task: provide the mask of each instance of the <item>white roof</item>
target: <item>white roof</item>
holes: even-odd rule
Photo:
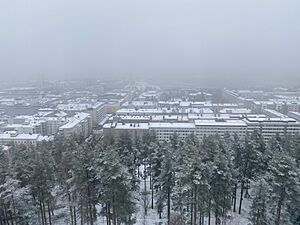
[[[289,117],[275,110],[269,109],[264,109],[265,112],[269,113],[274,116],[276,116],[281,118],[285,118]]]
[[[90,108],[92,108],[94,109],[99,107],[105,104],[102,102],[98,102],[94,104],[88,103],[74,103],[62,104],[58,104],[57,107],[59,110],[74,111],[82,111],[86,110]]]
[[[152,122],[154,123],[150,123],[150,128],[168,128],[185,129],[185,128],[188,129],[195,128],[195,124],[193,123],[160,123]]]
[[[247,125],[244,121],[240,120],[219,120],[221,121],[215,120],[195,120],[195,125],[198,126],[231,126],[229,127],[236,126],[241,127],[246,127]]]
[[[222,113],[237,114],[247,114],[251,113],[251,110],[246,108],[225,108],[223,109],[222,109],[218,112]]]
[[[115,127],[112,123],[108,123],[104,125],[103,128],[107,128],[122,129],[129,129],[127,130],[134,129],[138,129],[142,130],[149,129],[149,124],[147,123],[119,123],[115,124]]]
[[[0,134],[0,139],[4,139],[19,140],[37,140],[40,135],[38,134],[19,134],[15,136],[16,135],[12,135],[9,133],[2,133],[4,134]]]
[[[77,114],[73,117],[71,118],[69,122],[64,125],[59,128],[61,129],[69,129],[74,127],[79,123],[81,122],[88,117],[89,117],[89,114],[87,113],[79,113]]]
[[[295,119],[291,118],[245,118],[244,121],[249,122],[262,122],[266,123],[277,122],[286,122],[284,123],[290,122],[295,123],[293,122],[297,123]]]
[[[295,115],[300,116],[300,112],[297,112],[292,111],[288,112],[288,114],[293,115]]]

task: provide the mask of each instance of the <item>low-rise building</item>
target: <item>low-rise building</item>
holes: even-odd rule
[[[37,145],[38,142],[45,141],[53,140],[53,137],[43,136],[39,134],[19,134],[16,132],[6,132],[1,134],[0,135],[0,144],[8,146],[9,145],[18,145],[22,144],[27,145]]]

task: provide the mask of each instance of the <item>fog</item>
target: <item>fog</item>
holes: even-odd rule
[[[136,79],[146,79],[165,82],[191,82],[203,85],[251,85],[274,84],[279,85],[300,84],[300,0],[209,0],[205,1],[197,0],[85,0],[0,0],[0,76],[2,81],[34,79],[113,78]]]

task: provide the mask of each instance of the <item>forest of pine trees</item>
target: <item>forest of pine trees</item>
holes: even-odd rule
[[[200,141],[193,136],[180,140],[175,133],[169,142],[158,142],[153,133],[147,133],[141,138],[132,138],[125,132],[117,138],[106,137],[96,142],[87,142],[81,137],[74,137],[67,139],[57,139],[52,142],[43,142],[35,146],[16,145],[7,150],[0,150],[0,225],[56,225],[58,220],[71,225],[96,224],[98,218],[105,218],[106,225],[135,224],[138,200],[143,199],[145,216],[150,209],[157,211],[157,218],[165,218],[166,225],[217,225],[226,224],[230,211],[233,216],[243,213],[245,198],[252,203],[248,214],[249,224],[258,225],[292,225],[299,224],[300,210],[300,137],[283,137],[275,136],[266,144],[260,133],[256,131],[246,136],[246,140],[240,140],[237,135],[209,136]],[[140,186],[144,187],[144,191],[140,191]]]

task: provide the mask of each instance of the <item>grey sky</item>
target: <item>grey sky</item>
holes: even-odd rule
[[[26,79],[41,76],[45,78],[99,77],[140,77],[169,79],[175,77],[196,79],[199,83],[223,82],[227,85],[234,81],[254,83],[273,83],[300,83],[300,0],[293,0],[183,0],[55,0],[0,0],[0,75],[2,79]]]

